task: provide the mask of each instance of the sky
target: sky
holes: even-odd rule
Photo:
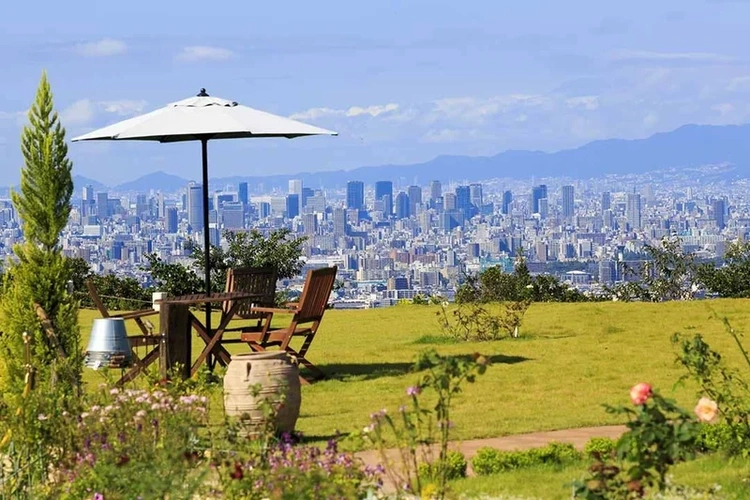
[[[750,34],[745,27],[750,16],[750,0],[671,0],[622,2],[537,0],[519,2],[488,0],[427,0],[240,2],[183,0],[110,2],[73,0],[66,2],[12,2],[4,6],[0,22],[0,67],[3,75],[0,94],[0,186],[16,183],[22,163],[18,138],[42,71],[47,70],[63,125],[71,137],[195,94],[203,86],[213,95],[340,132],[338,137],[216,141],[210,144],[211,177],[278,174],[353,168],[370,165],[419,163],[443,154],[490,155],[509,149],[560,150],[607,138],[641,138],[689,123],[730,124],[750,122]],[[200,152],[198,143],[168,144],[111,142],[70,144],[74,172],[112,186],[158,170],[194,179],[200,176]]]

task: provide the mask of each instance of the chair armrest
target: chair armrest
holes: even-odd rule
[[[284,304],[284,307],[290,308],[294,308],[294,309],[298,308],[299,304],[298,300],[297,302],[288,302]]]
[[[277,313],[282,314],[287,314],[294,313],[298,310],[294,309],[271,308],[265,307],[252,307],[250,311],[256,312],[260,312],[273,314]]]

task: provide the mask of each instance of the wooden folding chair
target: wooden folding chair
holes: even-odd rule
[[[286,328],[276,329],[269,329],[264,332],[242,332],[241,340],[248,343],[254,351],[263,351],[272,346],[276,346],[293,356],[314,375],[309,380],[300,376],[301,382],[307,384],[312,380],[326,377],[324,373],[305,358],[318,329],[325,311],[328,307],[328,301],[332,291],[338,267],[329,267],[309,271],[305,283],[299,302],[289,304],[289,309],[268,308],[260,307],[255,308],[256,312],[285,314],[293,313],[293,317],[290,323]],[[303,337],[303,343],[298,351],[289,346],[294,337]]]
[[[153,333],[151,328],[143,321],[144,317],[159,315],[159,311],[149,309],[117,314],[110,314],[100,297],[93,281],[87,279],[86,284],[91,298],[103,318],[120,318],[124,320],[133,319],[141,331],[143,335],[129,335],[128,339],[131,348],[134,366],[122,376],[116,385],[121,385],[135,378],[155,361],[160,360],[160,374],[162,378],[166,377],[166,343],[162,335]],[[154,346],[142,359],[135,350],[140,347],[149,347]]]
[[[275,304],[276,285],[278,277],[277,269],[269,267],[259,268],[243,267],[231,269],[227,272],[226,292],[245,292],[258,294],[258,298],[241,301],[237,310],[232,319],[250,320],[255,322],[248,325],[224,329],[224,333],[235,332],[268,332],[273,314],[259,311],[258,308],[273,308]],[[226,315],[232,309],[233,301],[225,301],[222,305],[222,315]],[[222,341],[228,343],[242,342],[242,339],[227,339]]]

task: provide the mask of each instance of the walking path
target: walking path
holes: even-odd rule
[[[617,439],[628,429],[623,425],[615,425],[613,426],[587,427],[582,428],[540,432],[502,437],[451,442],[450,449],[457,450],[464,454],[469,464],[467,475],[473,475],[471,468],[471,459],[480,448],[489,447],[504,450],[521,450],[543,446],[553,441],[571,443],[578,449],[582,449],[588,440],[594,437],[605,437]],[[377,451],[373,450],[367,450],[356,454],[366,465],[377,465],[380,461]],[[397,461],[398,457],[397,450],[388,450],[389,459]]]

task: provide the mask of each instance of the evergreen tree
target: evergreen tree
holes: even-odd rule
[[[43,74],[37,91],[36,98],[29,111],[29,124],[23,128],[21,144],[24,162],[21,174],[20,192],[12,192],[12,199],[21,221],[25,242],[14,247],[14,252],[18,260],[6,269],[10,279],[5,280],[0,316],[3,321],[0,338],[0,389],[5,404],[10,408],[19,407],[24,385],[25,368],[23,335],[26,331],[30,337],[31,364],[36,372],[37,386],[45,385],[43,391],[63,397],[70,396],[80,384],[82,365],[78,319],[78,304],[67,290],[67,282],[71,277],[71,270],[59,247],[59,236],[68,221],[73,185],[71,173],[72,164],[68,158],[64,130],[54,109],[53,100],[47,77]],[[43,328],[36,312],[35,303],[42,307],[50,320],[56,339],[50,338]],[[65,405],[57,405],[58,411],[62,411]],[[61,359],[59,352],[64,351],[65,359]]]

